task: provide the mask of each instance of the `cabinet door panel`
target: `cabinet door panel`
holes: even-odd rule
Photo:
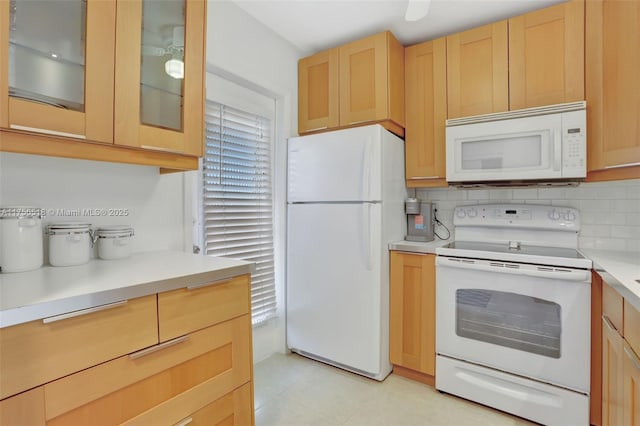
[[[157,343],[157,308],[155,295],[130,300],[126,304],[97,312],[45,324],[41,321],[34,321],[0,329],[0,399],[5,397],[122,355]]]
[[[211,426],[242,426],[254,424],[253,417],[251,384],[248,383],[201,409],[184,420],[184,422],[189,421],[189,423],[183,423],[195,426],[200,426],[204,425]]]
[[[623,422],[624,426],[636,426],[640,425],[640,360],[630,346],[625,344],[624,350],[623,373],[624,388],[623,395],[624,399],[623,404]]]
[[[435,371],[435,256],[403,253],[392,251],[390,269],[390,359],[392,363],[433,376]]]
[[[546,8],[509,19],[509,73],[510,109],[514,110],[552,104],[584,100],[584,0],[572,0],[566,3]]]
[[[251,379],[251,329],[249,316],[243,316],[191,334],[186,340],[142,356],[133,355],[119,358],[45,385],[46,410],[48,425],[81,424],[103,425],[118,424],[128,421],[140,424],[172,424],[203,407]]]
[[[2,64],[10,69],[0,71],[0,95],[2,99],[0,121],[1,126],[47,134],[58,135],[109,143],[113,143],[114,38],[113,33],[116,17],[116,3],[93,0],[85,2],[41,2],[20,0],[15,3],[15,10],[10,8],[13,2],[2,2],[0,16],[3,22],[15,22],[10,26],[3,26],[0,36]],[[50,26],[56,27],[56,35],[48,34],[45,29]],[[16,13],[12,18],[10,10]]]
[[[387,81],[388,77],[387,62],[387,33],[381,33],[370,37],[347,44],[339,48],[340,76],[339,86],[340,96],[340,125],[345,126],[362,122],[384,119],[387,115]]]
[[[338,62],[338,49],[334,48],[300,60],[298,65],[299,75],[299,133],[337,127],[339,123]]]
[[[44,391],[42,386],[31,390],[0,401],[0,425],[10,426],[14,425],[25,426],[45,426]]]
[[[245,275],[193,289],[181,289],[160,293],[158,297],[159,336],[161,342],[171,339],[250,312],[250,275]]]
[[[602,336],[603,340],[602,371],[603,376],[602,383],[602,426],[617,426],[622,424],[623,416],[622,407],[623,409],[623,370],[623,339],[603,315],[603,332]]]
[[[117,83],[115,91],[115,144],[176,152],[198,156],[202,155],[204,138],[203,129],[204,99],[204,18],[207,4],[202,0],[187,0],[171,2],[150,2],[149,5],[157,5],[167,9],[166,13],[152,13],[143,2],[124,1],[118,2],[118,17],[116,29],[116,52],[115,75]],[[184,65],[183,78],[172,82],[166,63],[170,60],[181,60]],[[163,17],[169,21],[148,23],[144,13]],[[173,16],[184,9],[182,30],[179,18]],[[154,56],[162,54],[157,49],[168,52],[159,57]],[[143,18],[146,26],[143,37]]]
[[[508,71],[507,20],[447,36],[447,88],[448,118],[468,116],[504,111],[508,110]]]
[[[589,170],[597,170],[609,167],[640,163],[640,78],[640,30],[638,24],[640,20],[640,3],[636,1],[612,0],[589,0],[586,5],[586,97],[589,110],[588,119],[589,150],[588,164]],[[638,173],[634,177],[640,177]]]
[[[405,135],[406,165],[406,180],[437,179],[445,179],[445,134],[446,104],[446,42],[444,37],[436,40],[409,47],[405,51],[405,67],[406,101],[407,111]]]

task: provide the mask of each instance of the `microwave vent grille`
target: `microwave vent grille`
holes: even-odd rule
[[[586,109],[586,102],[584,101],[577,102],[558,104],[504,112],[450,119],[446,120],[446,126],[454,126],[478,123],[495,121],[551,114],[582,110]]]

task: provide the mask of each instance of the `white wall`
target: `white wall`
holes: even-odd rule
[[[545,188],[483,189],[466,190],[460,189],[447,189],[417,190],[418,197],[435,202],[439,219],[452,229],[453,209],[458,205],[482,204],[507,202],[512,203],[545,204],[573,207],[581,211],[582,229],[579,235],[579,247],[629,251],[640,251],[640,179],[632,180],[612,182],[584,183],[576,187]]]
[[[184,236],[182,198],[182,177],[180,173],[160,175],[157,167],[150,167],[9,153],[0,153],[0,206],[21,205],[35,206],[50,211],[43,223],[59,221],[84,221],[93,225],[128,224],[134,227],[135,236],[132,243],[132,251],[170,250],[182,250]],[[58,209],[120,209],[129,209],[129,215],[120,217],[112,216],[67,216],[58,214]]]
[[[254,328],[254,361],[257,362],[276,352],[286,351],[285,338],[285,282],[286,190],[286,139],[297,133],[297,60],[304,55],[299,50],[253,18],[232,2],[210,0],[208,4],[207,19],[207,71],[211,72],[276,99],[276,115],[274,197],[275,213],[276,288],[278,296],[278,314],[277,318],[260,327]]]

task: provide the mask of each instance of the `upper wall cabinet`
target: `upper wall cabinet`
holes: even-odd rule
[[[510,109],[514,110],[539,106],[584,100],[584,0],[572,0],[565,3],[535,11],[509,19],[509,87]]]
[[[448,117],[452,118],[527,108],[545,105],[584,100],[584,0],[571,1],[463,32],[447,36],[447,73]]]
[[[508,84],[508,42],[507,21],[498,22],[451,35],[446,37],[447,49],[447,86],[448,118],[454,118],[491,113],[508,110],[509,99]]]
[[[204,30],[205,2],[201,0],[191,1],[177,0],[154,1],[150,0],[135,1],[123,0],[118,3],[118,16],[116,32],[115,144],[165,150],[201,156],[203,144],[203,113],[204,49]]]
[[[390,32],[387,31],[299,60],[299,134],[378,122],[395,133],[404,136],[405,117],[404,106],[404,48]]]
[[[406,87],[405,98],[406,103],[405,154],[407,186],[446,186],[445,175],[445,123],[447,106],[446,89],[446,43],[445,38],[441,38],[405,48],[405,83]]]
[[[298,64],[298,73],[299,107],[298,124],[300,133],[316,131],[339,127],[339,88],[338,83],[339,75],[338,66],[339,58],[338,47],[301,59]]]
[[[588,165],[589,171],[604,170],[593,175],[602,175],[609,174],[611,178],[640,178],[640,65],[640,2],[619,0],[589,0],[586,5],[586,94],[588,113],[588,132],[589,138]]]
[[[47,1],[43,0],[12,0],[0,2],[0,121],[3,151],[154,165],[179,170],[197,168],[197,156],[201,156],[203,143],[205,0],[169,0],[165,1],[129,0],[108,1],[90,0]]]
[[[107,143],[113,143],[114,33],[116,18],[116,3],[93,0],[46,1],[38,0],[14,0],[0,2],[0,64],[0,127],[11,128],[39,133],[55,134]]]

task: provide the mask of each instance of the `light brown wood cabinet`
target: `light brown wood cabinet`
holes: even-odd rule
[[[298,82],[299,104],[298,125],[299,133],[312,132],[339,127],[339,72],[338,68],[339,58],[338,48],[333,48],[302,59],[298,62]]]
[[[24,348],[23,354],[42,352],[42,356],[34,361],[28,357],[17,367],[27,372],[46,368],[47,374],[35,380],[23,375],[12,379],[25,385],[2,388],[3,398],[0,402],[0,420],[2,425],[16,424],[14,419],[20,419],[20,425],[68,425],[85,424],[106,425],[125,424],[129,425],[172,424],[190,421],[194,424],[254,425],[252,375],[252,362],[249,275],[244,275],[226,281],[187,291],[190,295],[178,294],[187,305],[179,313],[170,307],[179,300],[168,292],[136,299],[121,307],[62,321],[71,321],[83,330],[70,329],[68,325],[59,330],[48,330],[50,340],[65,334],[66,353],[83,355],[77,349],[95,345],[102,337],[111,346],[119,339],[126,343],[128,334],[136,335],[149,324],[153,326],[153,341],[137,340],[135,350],[120,350],[115,357],[113,351],[94,351],[102,354],[101,358],[90,357],[89,366],[82,356],[72,357],[64,363],[69,367],[63,371],[56,370],[51,361],[61,362],[59,357],[42,349],[43,338]],[[153,306],[149,318],[124,318],[121,309],[130,310],[132,302],[139,301]],[[165,321],[171,323],[167,328],[183,334],[160,341],[158,334]],[[106,322],[95,315],[120,316],[125,328]],[[2,379],[16,367],[16,363],[5,363],[3,358],[0,373]],[[11,336],[21,331],[17,325],[0,330],[0,338],[4,339],[8,329]],[[158,314],[156,298],[169,307],[169,315]],[[217,314],[207,307],[213,295],[218,299],[214,304],[223,313]],[[46,366],[37,368],[32,364],[41,362]],[[94,330],[94,337],[84,330]],[[16,342],[3,340],[3,349],[6,343]],[[26,387],[33,388],[20,393]]]
[[[623,352],[624,342],[622,337],[619,333],[613,326],[606,316],[603,315],[602,322],[603,331],[602,334],[602,367],[603,371],[602,390],[602,426],[610,426],[621,425],[623,414],[622,406],[623,400]]]
[[[142,35],[142,0],[126,0],[109,2],[88,0],[86,4],[86,34],[72,43],[84,43],[84,65],[59,66],[61,75],[67,76],[75,72],[84,77],[84,92],[75,96],[82,107],[61,107],[42,94],[23,94],[23,88],[11,89],[11,80],[17,81],[18,77],[9,75],[8,66],[10,54],[18,64],[18,55],[36,55],[39,61],[56,62],[49,57],[49,53],[15,53],[22,49],[19,44],[10,44],[11,1],[0,3],[0,77],[0,151],[157,166],[167,170],[193,170],[198,168],[198,156],[202,156],[204,104],[204,55],[206,4],[205,0],[185,0],[184,42],[175,42],[171,48],[184,50],[185,72],[184,79],[174,84],[181,88],[177,109],[178,124],[172,128],[162,125],[145,125],[141,116],[141,93],[149,100],[144,104],[160,110],[167,102],[160,102],[161,92],[145,82],[141,85],[141,62],[157,61],[158,75],[164,74],[164,66],[169,50],[159,39],[152,46]],[[152,112],[164,119],[167,114],[163,110]],[[17,8],[27,3],[19,0]],[[69,27],[78,26],[71,21]]]
[[[452,118],[584,100],[584,0],[571,0],[564,3],[531,12],[499,22],[447,36],[447,63],[448,117]]]
[[[637,27],[640,20],[640,4],[636,1],[612,0],[589,0],[586,4],[586,70],[586,96],[588,112],[588,162],[589,180],[602,180],[640,178],[640,105],[640,32]]]
[[[531,12],[509,19],[509,109],[514,110],[539,106],[584,100],[584,0],[571,0],[564,3]]]
[[[595,273],[592,284],[601,290],[601,336],[594,334],[592,328],[592,346],[595,351],[600,351],[602,357],[592,356],[592,372],[600,371],[601,379],[592,375],[591,392],[592,403],[591,412],[591,424],[606,426],[624,425],[633,426],[640,424],[640,380],[640,360],[638,356],[640,349],[640,312]],[[599,296],[595,293],[596,303],[592,303],[592,316],[597,316]],[[601,411],[596,409],[595,404],[601,404]]]
[[[445,38],[441,38],[405,48],[405,97],[406,113],[405,146],[406,181],[408,187],[446,186],[445,137],[445,124],[447,104],[446,85],[447,54]]]
[[[622,424],[625,426],[638,426],[640,423],[640,359],[636,353],[631,348],[628,344],[624,344],[623,373],[623,420]]]
[[[405,117],[404,104],[404,49],[391,32],[386,31],[299,60],[299,127],[298,132],[302,134],[366,124],[379,123],[396,134],[404,136]]]
[[[390,251],[390,359],[394,367],[394,373],[404,375],[434,385],[435,370],[435,254],[419,254]]]
[[[505,111],[509,110],[508,53],[508,29],[506,20],[446,36],[447,50],[447,101],[448,107],[447,118],[453,118]]]

